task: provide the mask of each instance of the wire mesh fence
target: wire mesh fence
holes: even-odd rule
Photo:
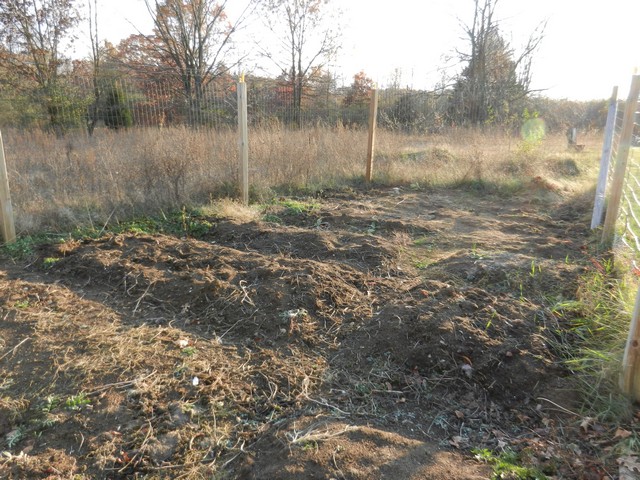
[[[617,163],[625,162],[618,219],[616,218],[615,245],[627,248],[632,254],[634,270],[636,266],[636,262],[640,260],[640,112],[640,105],[637,98],[627,102],[623,107],[618,109],[612,133],[610,157],[616,162],[610,162],[607,173],[607,182],[610,189],[613,185],[614,175]],[[633,124],[630,128],[631,136],[627,139],[623,139],[624,115],[630,109],[633,113],[632,120]],[[626,141],[628,145],[628,150],[621,151],[621,141]],[[619,158],[624,154],[626,158]]]
[[[622,227],[619,238],[622,243],[633,251],[635,255],[634,268],[637,268],[636,262],[640,257],[640,156],[638,150],[639,144],[634,140],[635,146],[632,146],[628,160],[627,171],[622,196],[620,223]],[[640,130],[640,123],[636,122],[635,127]]]
[[[637,264],[640,257],[640,164],[638,158],[640,127],[639,116],[640,76],[634,75],[628,97],[623,109],[622,120],[617,116],[614,128],[608,129],[605,138],[605,145],[610,141],[613,145],[612,151],[615,161],[609,181],[609,188],[607,209],[602,236],[602,242],[605,247],[617,247],[617,253],[616,264],[621,270],[625,270],[627,258],[631,272],[637,276],[640,271]],[[620,386],[623,392],[630,395],[636,400],[640,399],[640,288],[636,295],[636,300],[622,362],[622,369],[620,377]],[[609,169],[605,157],[607,153],[604,148],[601,169]],[[605,179],[605,172],[601,170],[600,178]],[[594,222],[596,212],[594,208]]]
[[[0,88],[0,128],[41,129],[63,134],[85,130],[91,134],[95,128],[109,128],[189,126],[221,129],[237,126],[237,83],[230,77],[221,77],[205,85],[192,85],[167,76],[147,77],[105,78],[98,80],[88,76],[79,75],[47,92],[35,88],[18,90]],[[304,86],[298,94],[292,82],[257,78],[247,81],[249,125],[272,125],[276,123],[290,127],[300,128],[321,126],[367,127],[371,87],[339,86],[329,77]],[[378,126],[385,129],[408,131],[432,131],[442,128],[445,122],[446,97],[432,92],[395,88],[380,90]]]

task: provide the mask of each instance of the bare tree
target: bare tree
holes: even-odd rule
[[[330,59],[337,53],[339,34],[331,17],[333,11],[329,8],[330,0],[265,0],[264,5],[267,10],[266,20],[269,28],[274,34],[277,40],[275,52],[262,48],[263,55],[273,61],[281,71],[291,90],[294,121],[299,124],[302,120],[301,115],[303,92],[311,73],[315,70],[322,70]]]
[[[228,0],[221,1],[213,0],[145,0],[147,8],[153,19],[155,39],[148,44],[156,48],[160,63],[167,65],[170,71],[179,78],[189,105],[189,120],[192,125],[199,123],[205,88],[215,78],[229,71],[237,62],[230,62],[229,53],[232,46],[232,38],[245,19],[254,2],[249,1],[241,15],[233,22],[229,21],[226,11]]]
[[[503,121],[512,114],[518,104],[532,92],[531,87],[532,72],[531,68],[534,55],[543,39],[546,23],[542,23],[530,36],[521,53],[517,54],[504,38],[500,29],[500,24],[496,17],[496,7],[499,0],[474,0],[474,14],[471,24],[463,24],[463,29],[468,42],[468,51],[457,51],[459,59],[466,65],[457,79],[454,86],[453,116],[460,120],[469,121],[476,124],[491,121]]]
[[[100,83],[101,65],[101,54],[99,38],[98,23],[98,7],[97,0],[87,0],[88,10],[89,31],[91,47],[92,81],[93,95],[93,101],[89,108],[87,120],[87,130],[90,137],[93,133],[99,118],[99,107],[102,95],[102,91]]]
[[[65,41],[72,41],[74,37],[74,30],[80,19],[74,0],[0,0],[0,39],[2,46],[0,53],[0,64],[15,71],[21,79],[33,81],[42,91],[52,126],[60,133],[61,123],[59,80],[61,68],[65,59],[61,51]]]

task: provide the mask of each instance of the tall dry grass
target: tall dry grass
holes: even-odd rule
[[[60,138],[41,132],[3,131],[17,231],[21,234],[49,231],[68,231],[75,227],[92,225],[99,229],[107,222],[205,204],[216,198],[234,197],[237,193],[238,159],[237,135],[233,130],[193,130],[186,128],[136,129],[119,132],[100,130],[92,137],[82,135]],[[515,136],[460,129],[444,135],[412,135],[378,130],[373,181],[387,185],[441,186],[453,185],[496,186],[511,192],[538,176],[557,183],[559,178],[574,176],[572,169],[581,170],[590,162],[596,166],[600,137],[589,138],[586,153],[568,152],[565,137],[548,137],[538,144],[530,145]],[[367,131],[355,129],[320,127],[296,131],[273,125],[250,130],[250,174],[251,194],[253,201],[263,201],[274,195],[307,192],[361,182],[365,169]]]

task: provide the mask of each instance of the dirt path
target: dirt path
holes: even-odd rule
[[[586,478],[606,472],[575,421],[566,421],[560,431],[555,403],[573,409],[571,381],[552,348],[555,333],[563,320],[551,311],[553,305],[573,298],[586,262],[583,248],[588,239],[583,207],[530,194],[526,199],[489,198],[464,192],[420,192],[394,189],[374,192],[331,192],[302,208],[274,204],[265,217],[279,223],[212,218],[196,240],[160,235],[126,234],[45,247],[26,262],[0,264],[0,438],[7,453],[0,460],[0,478],[168,478],[339,479],[405,478],[456,479],[490,478],[490,467],[473,459],[471,448],[523,452],[543,472],[562,478]]]

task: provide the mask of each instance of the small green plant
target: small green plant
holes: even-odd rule
[[[193,356],[195,355],[197,351],[195,347],[191,346],[190,346],[183,348],[181,351],[182,354],[186,356]]]
[[[65,402],[65,407],[70,410],[77,411],[81,409],[82,407],[90,404],[90,400],[85,393],[79,393],[81,394],[74,395],[68,398]]]
[[[26,435],[26,429],[23,425],[9,432],[6,436],[6,443],[8,448],[12,448],[20,442]]]
[[[290,199],[276,199],[269,205],[272,205],[284,207],[284,215],[299,215],[311,213],[314,211],[318,210],[319,206],[317,203],[310,202],[306,202]],[[269,206],[266,206],[265,209],[269,209]]]
[[[305,451],[314,451],[318,449],[318,445],[317,442],[313,441],[306,441],[302,443],[302,449]]]
[[[371,384],[367,383],[359,382],[354,387],[355,392],[362,396],[368,396],[371,394],[372,388]]]
[[[540,264],[536,265],[535,259],[531,261],[531,267],[529,275],[533,278],[535,278],[538,273],[539,275],[542,271],[542,268]]]
[[[318,205],[314,203],[307,203],[294,200],[286,200],[280,203],[286,208],[287,213],[297,215],[308,213],[310,213],[318,209]]]
[[[190,212],[184,206],[180,212],[179,220],[181,226],[182,234],[196,238],[202,237],[210,231],[213,226],[213,224],[207,220],[201,217],[200,212],[196,211]]]
[[[415,263],[415,267],[420,270],[423,270],[427,268],[431,263],[430,261],[425,259],[426,260],[420,260],[416,262]]]
[[[45,400],[44,404],[42,408],[42,412],[46,414],[50,413],[54,410],[59,407],[60,403],[60,398],[54,395],[49,395]]]
[[[126,222],[122,222],[115,226],[112,230],[115,233],[149,234],[157,233],[161,230],[159,222],[154,219],[144,217]]]
[[[14,307],[20,309],[25,309],[29,307],[30,305],[30,304],[29,300],[19,300],[14,303]]]
[[[366,230],[368,234],[372,235],[376,233],[378,226],[376,221],[375,220],[371,222],[371,223]]]
[[[421,236],[423,237],[418,238],[413,241],[413,245],[416,246],[425,246],[431,249],[435,246],[433,242],[430,238],[426,236]]]
[[[45,269],[49,269],[50,268],[56,263],[62,259],[53,257],[48,257],[43,260],[43,266]]]
[[[1,249],[2,253],[6,254],[12,258],[17,259],[21,259],[33,253],[33,249],[34,245],[30,237],[18,238],[15,242],[8,244],[2,245]]]
[[[473,258],[478,259],[484,259],[485,255],[479,250],[477,244],[473,243],[471,250],[470,256]]]
[[[612,447],[612,455],[618,457],[628,455],[633,455],[640,450],[640,432],[635,432],[627,431],[625,436],[628,435],[626,438],[624,438]]]
[[[485,330],[489,330],[493,323],[493,319],[497,318],[497,312],[494,310],[493,310],[491,315],[485,326]]]
[[[274,214],[266,214],[263,218],[264,221],[270,223],[275,223],[280,224],[283,222],[281,218],[278,216]]]
[[[44,235],[29,236],[29,235],[17,238],[15,242],[7,244],[0,244],[0,255],[4,254],[15,260],[21,260],[33,254],[35,247],[41,244],[51,242],[53,236],[42,234]]]
[[[477,460],[493,465],[493,473],[492,480],[510,479],[515,480],[548,480],[547,476],[537,469],[532,467],[521,466],[521,460],[518,454],[508,449],[498,454],[486,449],[473,449],[472,452]]]

